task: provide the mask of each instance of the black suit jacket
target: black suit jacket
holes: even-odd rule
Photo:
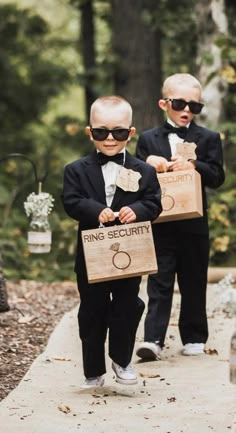
[[[203,217],[186,220],[161,223],[155,224],[155,228],[157,232],[167,230],[174,227],[180,231],[204,234],[208,234],[207,202],[206,193],[206,187],[211,188],[218,188],[224,181],[223,156],[221,139],[219,134],[208,129],[197,125],[195,122],[191,122],[185,140],[187,142],[194,142],[196,145],[196,170],[201,174],[203,203]],[[141,133],[137,143],[136,156],[145,161],[149,155],[153,155],[162,156],[169,160],[171,159],[171,150],[167,134],[163,134],[163,125],[158,128],[154,128]]]
[[[72,218],[79,221],[77,252],[75,267],[75,273],[85,275],[85,267],[81,236],[81,230],[96,228],[99,226],[98,217],[101,211],[107,207],[105,193],[105,185],[101,167],[97,163],[96,150],[89,155],[71,163],[65,167],[64,174],[64,184],[62,198],[65,211]],[[132,156],[126,150],[125,167],[131,169],[140,173],[142,177],[139,181],[139,190],[136,192],[125,191],[118,187],[117,188],[110,208],[115,212],[120,210],[124,206],[129,206],[135,213],[137,217],[136,222],[153,220],[162,212],[161,201],[161,192],[159,183],[157,180],[155,169],[142,161]]]

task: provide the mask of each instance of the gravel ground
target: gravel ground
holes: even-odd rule
[[[46,283],[24,280],[15,282],[7,281],[8,302],[11,310],[0,314],[0,400],[4,399],[10,391],[14,389],[25,374],[34,360],[44,349],[53,330],[66,311],[70,311],[79,302],[79,297],[75,283],[70,281],[55,283]]]

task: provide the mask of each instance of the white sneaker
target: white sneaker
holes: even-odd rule
[[[116,382],[120,383],[121,384],[126,384],[130,385],[138,383],[137,382],[137,376],[132,367],[131,364],[124,368],[120,366],[113,361],[112,364],[112,368],[116,375]]]
[[[204,343],[187,343],[189,344],[185,344],[182,351],[182,354],[187,356],[196,355],[200,355],[204,354]]]
[[[87,389],[92,388],[101,387],[103,386],[105,381],[103,376],[96,376],[98,377],[86,378],[84,383],[79,387],[82,389]]]
[[[161,358],[161,353],[162,349],[160,345],[158,343],[148,342],[144,342],[140,344],[136,352],[137,356],[143,359],[150,360],[160,360]]]

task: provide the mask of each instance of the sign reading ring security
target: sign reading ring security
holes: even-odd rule
[[[150,221],[142,222],[101,228],[89,230],[85,230],[81,232],[88,278],[90,283],[130,277],[146,274],[157,273],[157,263],[152,234],[152,230]]]

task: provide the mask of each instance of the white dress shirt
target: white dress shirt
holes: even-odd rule
[[[118,175],[120,171],[121,165],[118,164],[112,161],[109,161],[109,162],[103,165],[102,166],[102,171],[104,179],[105,184],[106,202],[108,207],[110,207],[116,190],[116,180]],[[123,149],[120,153],[124,153],[124,163],[125,161],[125,149]]]

